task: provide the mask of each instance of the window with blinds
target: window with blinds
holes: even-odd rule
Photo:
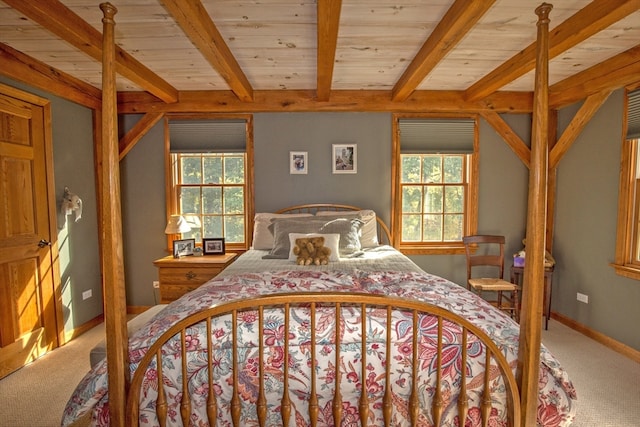
[[[394,117],[394,144],[397,161],[394,185],[397,189],[394,204],[394,240],[400,249],[408,253],[456,253],[463,250],[462,238],[475,228],[477,213],[477,170],[475,166],[476,138],[476,118],[444,118]]]
[[[169,163],[171,167],[171,187],[168,215],[175,214],[183,215],[191,227],[190,231],[182,233],[182,238],[194,238],[198,244],[204,238],[221,237],[225,238],[225,247],[233,249],[246,249],[248,245],[250,214],[250,188],[249,157],[252,152],[248,129],[250,121],[243,119],[199,119],[195,120],[177,119],[169,121]]]

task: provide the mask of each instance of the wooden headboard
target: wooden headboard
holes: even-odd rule
[[[338,204],[327,204],[319,203],[317,204],[305,204],[288,207],[279,210],[275,213],[281,214],[288,213],[309,213],[314,214],[319,211],[333,211],[337,212],[354,211],[359,211],[363,209],[355,206]],[[381,244],[391,245],[391,236],[390,231],[386,224],[381,220],[376,213],[376,217],[378,232],[378,238]]]

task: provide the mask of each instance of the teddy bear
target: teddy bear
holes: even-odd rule
[[[293,248],[293,252],[297,257],[295,262],[299,265],[310,265],[313,261],[313,256],[315,252],[315,249],[309,238],[297,238],[295,241],[295,245]]]
[[[313,256],[313,263],[316,265],[327,265],[330,258],[331,250],[329,247],[324,246],[325,238],[321,236],[311,237],[309,240],[314,249],[312,256]]]

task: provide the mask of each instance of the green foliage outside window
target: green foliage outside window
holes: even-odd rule
[[[245,186],[245,153],[180,153],[174,155],[178,165],[178,212],[188,218],[198,218],[200,226],[193,226],[191,231],[183,234],[183,238],[194,238],[198,241],[205,237],[224,237],[227,243],[245,243],[245,220],[244,216],[246,191]]]
[[[464,235],[465,181],[465,155],[447,154],[402,154],[401,159],[401,181],[402,213],[401,226],[403,242],[443,242],[460,241]]]

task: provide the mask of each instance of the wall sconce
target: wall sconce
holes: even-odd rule
[[[75,213],[75,222],[80,221],[82,214],[82,209],[83,205],[82,201],[76,194],[72,193],[68,187],[64,187],[64,192],[62,201],[61,206],[61,213],[64,218],[66,223],[66,216]]]

